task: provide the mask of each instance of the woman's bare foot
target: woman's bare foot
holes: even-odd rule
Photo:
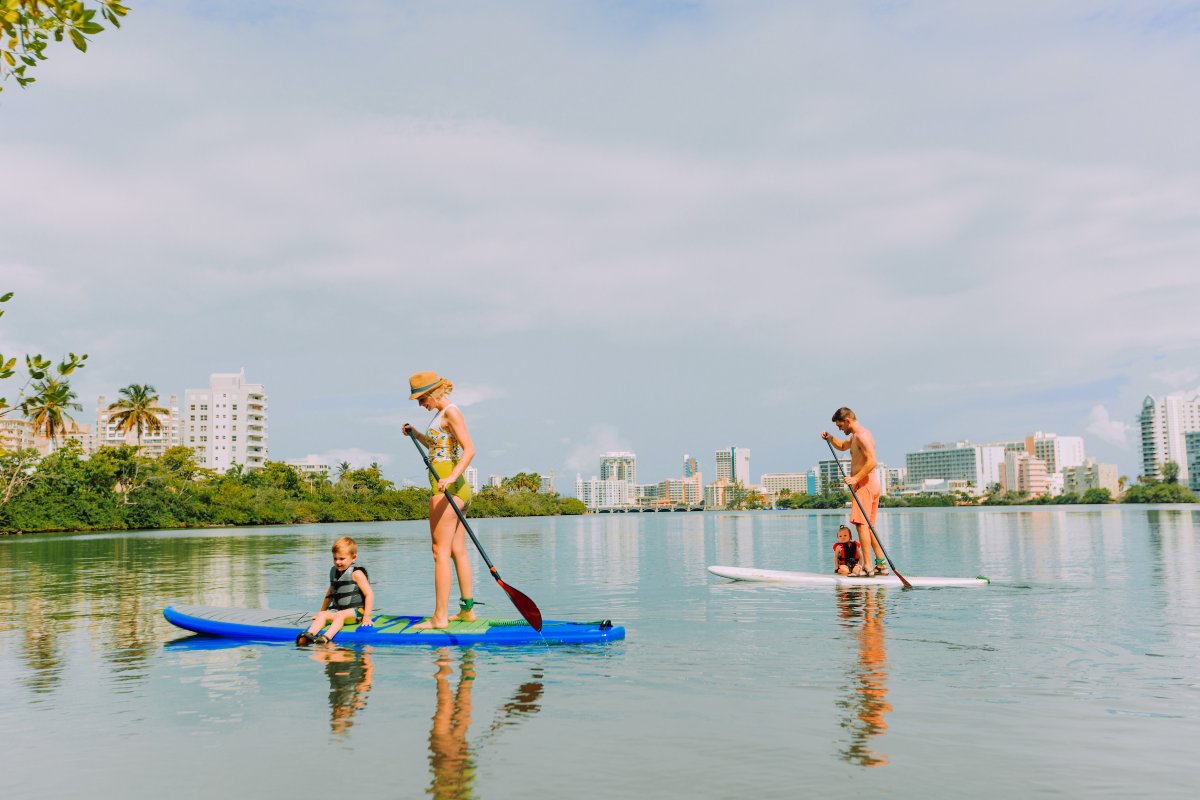
[[[473,610],[460,611],[460,612],[449,619],[455,621],[475,621],[476,616]]]
[[[443,630],[448,628],[449,620],[439,621],[432,618],[427,619],[413,626],[407,630]]]

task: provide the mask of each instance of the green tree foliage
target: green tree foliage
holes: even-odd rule
[[[20,409],[23,414],[34,421],[35,429],[54,439],[56,435],[64,430],[63,422],[73,422],[67,412],[82,409],[77,403],[66,378],[76,370],[82,368],[87,358],[86,354],[78,355],[71,353],[56,365],[40,354],[24,356],[27,377],[18,392],[17,406],[11,406],[5,397],[0,396],[0,416],[4,416],[16,409]],[[0,354],[0,382],[9,379],[16,375],[17,358]],[[9,302],[14,295],[10,292],[0,296],[0,305]],[[0,316],[4,315],[4,309],[0,307]]]
[[[826,492],[815,495],[801,494],[791,494],[785,497],[781,496],[776,503],[776,508],[789,509],[830,509],[843,508],[853,500],[848,491],[838,491],[836,492]]]
[[[47,58],[46,50],[52,40],[58,43],[67,37],[79,51],[86,52],[91,36],[104,30],[96,15],[115,27],[120,27],[120,20],[129,10],[115,0],[100,0],[96,2],[83,2],[79,0],[0,0],[0,92],[3,88],[3,82],[11,76],[19,86],[25,87],[37,80],[26,72]]]
[[[1178,463],[1172,460],[1168,460],[1162,466],[1160,470],[1161,476],[1161,482],[1165,484],[1177,484],[1180,472],[1180,467]]]
[[[512,491],[518,491],[539,492],[541,485],[541,476],[536,473],[519,472],[512,476],[503,478],[502,483],[502,488]]]
[[[237,465],[221,475],[198,467],[193,452],[187,447],[170,448],[160,459],[145,458],[132,446],[106,447],[85,459],[77,442],[69,442],[44,459],[32,450],[0,454],[0,531],[131,529],[425,519],[431,494],[427,487],[397,488],[383,477],[378,464],[347,472],[336,485],[324,480],[313,481],[290,465],[269,461],[262,470],[246,470]],[[470,517],[559,515],[587,513],[581,501],[528,490],[493,487],[480,493],[468,511]]]
[[[1169,483],[1151,480],[1130,487],[1122,497],[1122,501],[1126,503],[1194,503],[1198,501],[1194,494],[1187,488],[1177,483]]]

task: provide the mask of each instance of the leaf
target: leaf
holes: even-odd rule
[[[10,67],[16,67],[16,59],[10,51],[4,50],[3,53],[4,60],[8,63]]]
[[[77,49],[82,52],[87,52],[87,41],[83,35],[76,29],[73,28],[68,31],[68,34]]]

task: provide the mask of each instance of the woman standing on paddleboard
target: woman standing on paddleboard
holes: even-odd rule
[[[435,570],[435,607],[433,615],[412,629],[447,629],[451,618],[448,613],[452,577],[451,561],[456,572],[461,593],[460,610],[452,619],[468,621],[475,620],[471,569],[465,544],[464,530],[446,495],[447,488],[459,510],[465,510],[471,501],[472,491],[464,476],[475,452],[463,415],[447,398],[454,388],[452,382],[432,372],[418,372],[410,377],[410,399],[415,399],[422,408],[436,412],[423,435],[406,423],[402,432],[413,437],[428,449],[431,465],[437,476],[430,474],[430,484],[434,491],[429,508],[429,521]]]

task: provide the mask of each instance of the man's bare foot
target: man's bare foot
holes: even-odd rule
[[[443,630],[447,628],[449,623],[448,620],[438,622],[432,618],[429,618],[413,626],[407,630]]]

